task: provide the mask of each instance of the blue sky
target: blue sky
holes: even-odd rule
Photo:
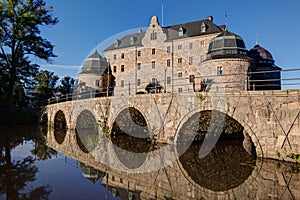
[[[208,1],[200,0],[163,0],[164,6],[164,26],[198,20],[210,15],[214,16],[214,21],[217,25],[226,24],[225,13],[227,13],[228,18],[227,22],[229,30],[243,37],[247,48],[250,49],[254,46],[257,38],[260,45],[266,48],[272,53],[277,65],[284,69],[297,68],[300,60],[299,48],[300,44],[300,27],[299,23],[300,17],[299,6],[300,8],[300,2],[296,0],[281,1],[277,0],[268,0],[262,1],[254,0],[250,1],[232,0],[212,0]],[[162,0],[94,0],[76,1],[46,0],[48,6],[52,5],[54,8],[54,16],[58,17],[59,23],[53,27],[49,28],[43,28],[42,34],[55,45],[55,52],[58,57],[54,59],[54,66],[42,66],[61,76],[70,75],[75,77],[78,72],[78,68],[91,51],[96,45],[109,38],[119,33],[136,28],[147,27],[152,15],[158,16],[161,24],[162,8]]]

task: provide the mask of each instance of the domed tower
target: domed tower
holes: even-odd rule
[[[113,90],[114,84],[114,78],[111,71],[109,64],[106,59],[101,56],[96,50],[95,52],[86,59],[82,67],[82,71],[78,74],[78,84],[79,92],[82,92],[92,90],[96,90],[98,95],[102,96],[111,95]]]
[[[248,90],[249,86],[248,82],[249,80],[248,73],[251,68],[252,63],[252,59],[247,56],[247,50],[244,42],[241,36],[235,34],[225,29],[225,30],[210,41],[207,55],[207,59],[200,64],[200,68],[201,74],[207,76],[205,81],[208,88],[208,90],[219,91],[219,92],[232,91]]]
[[[280,90],[281,88],[281,68],[275,65],[275,62],[270,52],[266,49],[257,44],[249,51],[248,55],[255,60],[255,65],[252,70],[250,81],[251,89],[254,90]]]

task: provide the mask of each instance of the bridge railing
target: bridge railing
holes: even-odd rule
[[[166,76],[163,80],[154,79],[152,82],[146,81],[140,81],[135,84],[129,83],[116,87],[107,87],[101,90],[92,89],[80,91],[76,91],[71,94],[63,95],[49,99],[45,101],[41,102],[41,106],[63,102],[91,98],[128,95],[155,93],[176,93],[199,92],[211,92],[232,91],[251,90],[249,91],[262,90],[267,90],[296,89],[296,90],[300,89],[300,68],[295,68],[291,69],[266,71],[261,71],[242,73],[218,74],[211,76],[196,76],[192,75],[188,78],[178,77],[168,80]]]

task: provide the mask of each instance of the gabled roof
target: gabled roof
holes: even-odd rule
[[[169,41],[184,38],[197,36],[209,34],[222,32],[222,26],[218,26],[208,19],[203,19],[205,20],[199,20],[197,21],[180,24],[174,25],[172,26],[162,27],[163,31],[167,36],[167,41]],[[112,50],[116,49],[125,48],[133,46],[142,46],[142,40],[145,35],[145,32],[138,32],[140,33],[130,34],[125,36],[111,45],[106,49],[104,51]],[[179,36],[179,31],[181,27],[184,31],[183,36]],[[203,26],[204,24],[206,28],[206,32],[201,32],[201,26]],[[130,41],[133,36],[134,40],[134,44]],[[116,46],[115,43],[119,43]]]

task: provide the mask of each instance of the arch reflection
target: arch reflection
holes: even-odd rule
[[[86,110],[83,110],[77,118],[75,131],[76,135],[76,140],[78,145],[83,152],[88,153],[94,150],[97,144],[99,139],[98,126],[97,122],[94,116],[90,111]]]
[[[237,187],[245,182],[251,174],[254,168],[256,160],[256,156],[251,155],[244,149],[243,144],[244,137],[243,133],[244,129],[236,120],[218,111],[204,111],[195,114],[185,122],[179,133],[177,143],[177,150],[180,156],[179,160],[183,169],[194,182],[202,187],[216,191],[227,191]],[[212,113],[226,120],[223,120],[224,124],[220,125],[223,129],[217,143],[213,148],[208,155],[203,158],[199,158],[199,153],[211,122],[210,122]],[[191,144],[186,141],[193,140]],[[193,130],[197,133],[193,135]],[[213,123],[219,123],[218,122],[212,122]]]
[[[151,136],[145,119],[141,112],[136,109],[132,107],[129,107],[121,111],[117,117],[113,125],[111,132],[111,140],[114,145],[114,150],[119,160],[127,167],[131,169],[137,168],[143,164],[146,158],[148,153],[154,149],[153,138]]]
[[[57,112],[54,119],[54,132],[55,140],[56,140],[58,144],[62,144],[65,138],[67,130],[67,126],[65,116],[65,114],[61,110]]]

